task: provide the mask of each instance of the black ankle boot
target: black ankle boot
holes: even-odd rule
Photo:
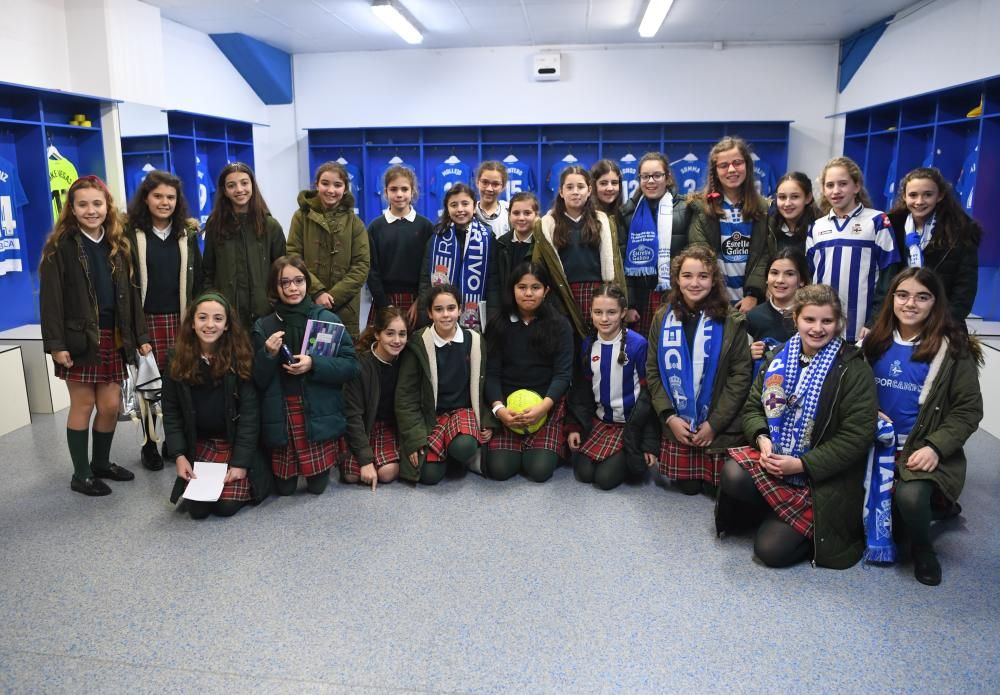
[[[164,466],[164,462],[163,458],[158,450],[155,442],[148,442],[141,448],[141,463],[147,470],[154,471],[162,470]]]
[[[920,583],[931,586],[936,586],[941,583],[942,575],[941,567],[933,547],[929,545],[918,545],[914,544],[912,547],[912,553],[914,565],[914,576]]]

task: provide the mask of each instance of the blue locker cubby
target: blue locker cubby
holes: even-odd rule
[[[1000,320],[1000,225],[997,221],[1000,214],[1000,75],[990,78],[842,114],[845,118],[844,154],[855,160],[865,173],[866,184],[876,206],[888,209],[894,202],[887,197],[889,184],[894,182],[894,197],[899,195],[898,182],[913,168],[925,165],[935,166],[954,186],[961,182],[965,170],[975,164],[977,172],[974,190],[966,190],[962,202],[985,230],[980,250],[980,284],[973,312],[990,320]]]
[[[12,247],[19,247],[22,271],[0,274],[0,294],[5,298],[5,307],[0,317],[0,330],[38,321],[37,272],[44,243],[54,224],[52,197],[49,183],[48,152],[51,147],[73,163],[79,175],[93,174],[106,178],[106,171],[100,122],[102,109],[108,101],[89,96],[31,88],[14,84],[0,83],[0,155],[11,167],[3,172],[8,181],[16,175],[25,194],[26,203],[18,208],[13,200],[0,202],[0,238],[7,249],[4,257],[17,257]],[[77,114],[84,115],[92,124],[88,127],[69,124]]]
[[[473,171],[484,160],[516,161],[525,175],[509,182],[505,198],[523,189],[538,193],[543,211],[551,206],[554,194],[550,188],[552,167],[570,154],[590,167],[600,158],[619,159],[629,152],[638,159],[648,151],[664,151],[673,162],[692,152],[704,161],[713,144],[726,135],[738,135],[747,139],[758,154],[769,163],[778,176],[784,172],[787,164],[789,121],[784,121],[730,123],[654,123],[424,127],[334,129],[330,128],[307,129],[310,173],[324,162],[342,158],[359,169],[363,191],[358,204],[360,217],[368,223],[384,209],[380,194],[383,187],[381,177],[394,156],[414,169],[421,194],[415,205],[417,211],[433,219],[438,217],[441,191],[435,191],[435,173],[439,165],[450,156],[455,155]]]
[[[193,216],[205,221],[213,205],[213,197],[219,174],[228,163],[242,162],[254,168],[253,124],[246,122],[208,116],[181,111],[167,111],[169,157],[173,172],[182,180],[186,197]],[[208,180],[198,180],[198,160],[203,160]]]
[[[169,139],[167,135],[151,135],[147,136],[122,137],[122,152],[126,191],[130,202],[143,178],[148,167],[164,171],[173,171],[170,159]]]

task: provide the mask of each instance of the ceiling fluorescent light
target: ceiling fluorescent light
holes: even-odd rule
[[[638,29],[639,37],[646,38],[650,38],[656,35],[670,10],[674,0],[649,0]]]
[[[373,13],[385,24],[409,44],[420,44],[423,38],[422,34],[397,5],[391,0],[373,0],[371,6]]]

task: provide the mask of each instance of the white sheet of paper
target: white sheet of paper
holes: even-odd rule
[[[197,477],[189,481],[182,497],[194,501],[213,502],[218,501],[223,489],[225,476],[228,468],[228,464],[194,461],[194,473]]]

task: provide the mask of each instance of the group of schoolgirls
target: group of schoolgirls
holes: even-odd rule
[[[292,494],[301,475],[311,493],[323,492],[337,461],[344,481],[375,485],[400,478],[428,485],[442,481],[450,464],[502,481],[519,473],[541,483],[567,458],[578,479],[608,490],[654,466],[685,493],[714,496],[719,534],[756,526],[755,553],[767,565],[783,566],[811,556],[820,566],[849,567],[861,557],[865,461],[878,416],[895,424],[899,450],[894,511],[911,541],[917,578],[933,584],[941,575],[928,534],[931,519],[955,514],[966,467],[961,447],[981,419],[976,346],[963,329],[974,295],[979,227],[963,213],[937,169],[916,169],[903,180],[898,204],[889,215],[871,209],[858,167],[849,158],[832,159],[821,176],[823,215],[816,207],[809,178],[794,172],[779,180],[772,214],[752,183],[750,150],[739,138],[725,138],[711,150],[706,188],[686,199],[677,196],[667,157],[650,152],[639,163],[639,191],[623,203],[620,172],[612,161],[563,169],[554,206],[543,217],[531,192],[500,200],[507,173],[500,162],[484,162],[476,173],[479,194],[459,183],[446,192],[437,225],[415,213],[416,180],[411,169],[394,167],[383,177],[388,208],[366,228],[355,214],[346,170],[335,162],[320,166],[312,190],[302,191],[286,243],[246,164],[231,164],[222,171],[201,258],[176,177],[151,172],[120,223],[106,188],[95,176],[77,180],[42,256],[43,338],[72,395],[67,437],[74,466],[72,489],[94,496],[111,492],[103,480],[130,480],[132,473],[108,460],[125,361],[152,350],[163,367],[164,456],[176,462],[178,498],[197,460],[229,463],[224,493],[217,503],[189,503],[192,516],[227,515],[271,492]],[[349,331],[333,358],[299,353],[309,318],[343,322]],[[366,281],[374,299],[368,326],[359,339],[359,292]],[[162,467],[153,427],[141,454],[144,466]],[[528,391],[537,397],[528,407],[507,407],[512,394]],[[87,456],[87,430],[94,408],[92,455]],[[910,269],[894,277],[901,248]],[[871,329],[862,351],[851,345]]]

